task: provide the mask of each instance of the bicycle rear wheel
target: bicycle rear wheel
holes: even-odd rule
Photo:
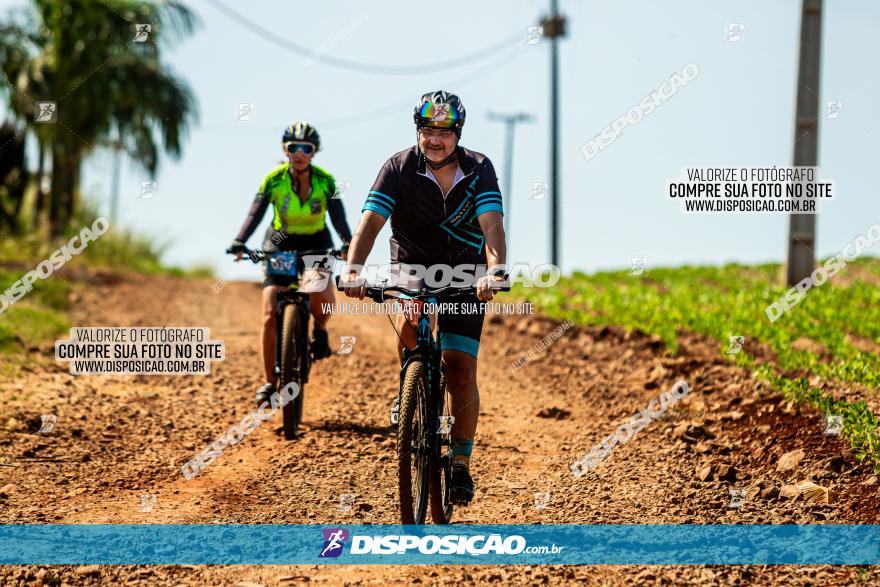
[[[281,356],[281,367],[280,390],[293,381],[299,388],[297,396],[291,401],[284,405],[282,409],[283,421],[283,428],[285,439],[290,440],[298,435],[302,414],[304,393],[302,379],[295,376],[296,367],[299,363],[299,353],[305,349],[300,349],[302,337],[302,331],[305,326],[299,315],[297,305],[289,304],[284,307],[282,327]]]
[[[399,418],[397,432],[398,477],[401,520],[401,524],[424,524],[427,512],[428,500],[430,455],[428,447],[427,398],[428,387],[424,363],[418,360],[409,362],[403,377]]]

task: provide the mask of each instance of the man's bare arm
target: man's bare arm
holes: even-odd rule
[[[506,247],[503,220],[501,213],[492,211],[479,215],[478,220],[485,238],[486,242],[487,263],[489,268],[498,265],[504,265],[506,262]]]
[[[496,211],[491,211],[480,215],[478,220],[485,238],[486,245],[487,263],[489,269],[506,263],[506,247],[503,220],[502,214]],[[488,280],[479,280],[477,296],[482,300],[491,300],[493,296]],[[503,281],[503,277],[498,277],[493,280],[497,282]]]
[[[348,251],[347,262],[350,269],[342,277],[343,284],[357,279],[357,272],[365,262],[375,242],[376,237],[384,225],[386,220],[383,216],[375,212],[368,210],[363,212],[361,219],[356,229]],[[344,289],[346,295],[360,299],[364,297],[365,286],[362,285]]]

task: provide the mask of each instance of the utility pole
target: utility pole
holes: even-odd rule
[[[503,205],[504,211],[504,225],[505,235],[509,234],[510,218],[512,207],[512,199],[513,186],[512,179],[514,138],[515,125],[519,122],[530,122],[535,118],[527,113],[520,112],[513,114],[503,114],[490,112],[488,116],[491,121],[499,121],[505,123],[505,164],[503,184],[504,201]]]
[[[558,119],[559,97],[558,62],[558,38],[565,35],[565,18],[558,12],[558,0],[551,0],[551,14],[542,21],[543,35],[551,40],[550,61],[550,120],[551,166],[550,189],[551,220],[550,224],[551,254],[551,263],[559,266],[559,212],[560,190],[558,150]]]
[[[115,226],[118,220],[119,206],[121,169],[122,160],[121,153],[123,147],[121,131],[117,125],[116,130],[116,138],[109,145],[113,150],[113,167],[111,189],[110,209],[111,223]]]
[[[803,0],[801,24],[795,134],[793,166],[816,166],[818,149],[819,89],[820,77],[822,0]],[[815,266],[815,236],[816,214],[790,214],[787,268],[787,285],[792,286],[811,274]]]
[[[121,164],[120,145],[117,143],[114,149],[112,182],[111,191],[111,223],[115,226],[118,219],[118,209],[119,201]]]

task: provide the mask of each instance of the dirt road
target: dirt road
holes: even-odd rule
[[[259,349],[259,292],[256,284],[228,283],[216,294],[208,280],[131,276],[100,281],[76,290],[73,325],[209,326],[213,338],[225,340],[227,357],[209,376],[70,376],[47,347],[31,350],[39,362],[0,381],[0,523],[397,523],[394,447],[387,411],[398,384],[394,332],[384,316],[337,316],[330,322],[331,342],[336,347],[340,336],[357,336],[352,354],[336,355],[316,365],[305,391],[304,436],[288,443],[279,434],[280,418],[267,422],[189,482],[179,467],[251,410],[252,391],[261,383]],[[877,477],[856,461],[841,438],[824,434],[824,421],[783,402],[718,353],[716,344],[683,333],[681,353],[672,357],[657,339],[608,327],[569,330],[545,352],[513,373],[507,367],[557,325],[545,319],[514,316],[488,320],[481,343],[479,374],[481,410],[472,469],[478,491],[472,506],[455,510],[456,523],[878,523]],[[321,567],[317,566],[43,567],[42,580],[51,584],[212,585],[286,585],[304,582],[343,584],[587,583],[601,585],[654,584],[859,584],[858,569],[823,567],[476,567]],[[691,392],[663,416],[613,451],[594,474],[577,479],[568,466],[679,379],[688,381]],[[832,489],[828,505],[780,497],[780,488],[803,479]],[[0,585],[29,585],[40,567],[0,567]],[[805,457],[789,472],[777,472],[779,457],[801,448]],[[39,434],[40,414],[58,415],[53,432]],[[730,508],[730,488],[746,490],[743,506]],[[356,495],[351,511],[340,511],[340,494]],[[155,495],[152,511],[142,512],[142,495]]]

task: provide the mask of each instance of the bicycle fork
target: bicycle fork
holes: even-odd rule
[[[401,369],[399,396],[402,391],[404,375],[409,363],[417,358],[421,358],[426,370],[427,386],[426,392],[427,396],[423,398],[426,407],[425,420],[425,440],[427,444],[426,448],[432,457],[437,459],[445,469],[449,466],[448,459],[442,454],[443,446],[450,446],[450,440],[440,436],[440,419],[444,398],[444,391],[440,387],[442,352],[438,342],[434,342],[431,332],[429,316],[422,312],[419,316],[417,331],[417,343],[414,349],[403,348],[403,362]],[[392,412],[392,422],[394,422],[394,416]]]
[[[274,373],[279,382],[282,374],[281,363],[284,311],[287,306],[292,304],[296,306],[299,327],[304,334],[297,345],[299,360],[293,371],[293,378],[302,385],[308,382],[310,362],[308,358],[309,349],[308,336],[308,325],[309,321],[308,298],[300,294],[295,299],[291,299],[285,291],[276,295],[275,329],[276,331]]]

